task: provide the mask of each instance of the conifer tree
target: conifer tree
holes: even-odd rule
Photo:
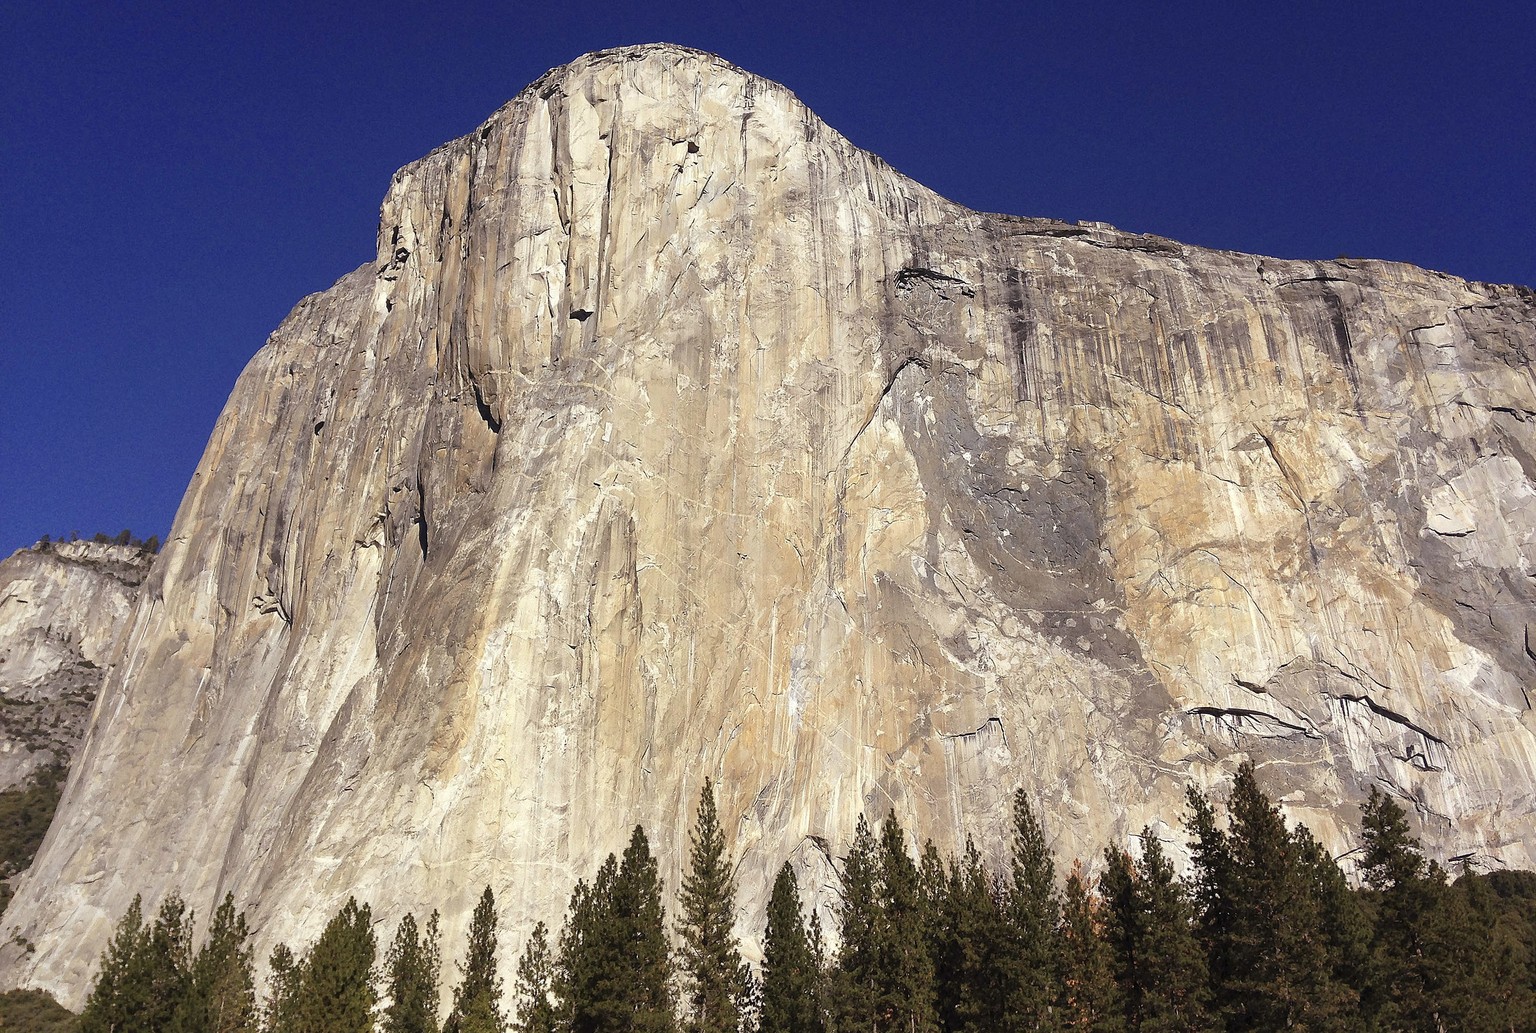
[[[1324,940],[1320,903],[1301,863],[1299,847],[1277,809],[1258,787],[1252,763],[1246,761],[1238,770],[1228,804],[1229,820],[1228,847],[1230,896],[1223,902],[1230,920],[1225,939],[1227,952],[1225,979],[1215,995],[1225,1006],[1230,1027],[1260,1031],[1306,1028],[1329,1031],[1344,1028],[1349,1005],[1345,991],[1335,980]]]
[[[556,968],[548,938],[548,930],[543,922],[538,922],[534,928],[517,967],[514,985],[516,1016],[512,1029],[518,1033],[557,1033],[560,1015],[556,1000]]]
[[[143,921],[141,897],[136,896],[119,922],[112,938],[100,959],[97,974],[81,1015],[79,1028],[82,1033],[115,1033],[142,1028],[135,1024],[146,1007],[148,985],[141,979],[149,935]]]
[[[371,926],[371,908],[350,898],[328,924],[302,964],[297,1006],[299,1033],[372,1033],[376,995],[373,982],[376,941]]]
[[[564,1016],[571,1033],[668,1033],[673,1027],[673,1005],[670,988],[670,970],[659,876],[643,830],[637,825],[621,862],[609,855],[590,887],[579,882],[573,895],[561,941],[558,978]]]
[[[454,991],[453,1006],[443,1028],[445,1033],[501,1033],[505,1023],[500,1007],[502,983],[497,971],[497,916],[494,895],[490,886],[486,886],[472,915],[467,938],[466,956],[459,964],[461,978]]]
[[[175,1012],[170,1028],[176,1033],[255,1033],[258,1019],[251,952],[244,915],[236,910],[232,895],[227,894],[215,911],[207,936],[190,967],[187,989]]]
[[[934,1005],[934,977],[924,924],[925,913],[918,872],[907,850],[905,835],[893,811],[883,822],[879,847],[879,893],[875,930],[876,938],[875,1013],[878,1029],[906,1030],[910,1033],[932,1033],[937,1027]]]
[[[262,1027],[265,1033],[301,1033],[303,1020],[301,1013],[303,982],[303,965],[286,944],[278,943],[269,958],[268,993],[263,1010]]]
[[[1129,1028],[1140,1033],[1208,1033],[1216,1028],[1209,1010],[1208,970],[1205,953],[1195,935],[1192,903],[1151,829],[1145,827],[1140,835],[1141,855],[1134,863],[1124,850],[1106,850],[1106,868],[1099,880],[1103,909],[1105,939],[1115,955],[1115,970]]]
[[[841,941],[838,952],[834,988],[829,996],[836,1015],[835,1026],[842,1030],[868,1029],[875,1020],[878,989],[879,863],[876,840],[865,818],[861,813],[856,825],[854,840],[844,862],[842,876],[842,898],[839,909]]]
[[[947,903],[943,921],[952,930],[943,969],[935,974],[945,1008],[940,1017],[942,1027],[957,1033],[984,1033],[1005,1028],[1006,987],[1003,966],[1005,955],[997,949],[1008,940],[998,887],[969,836],[962,858],[951,863],[948,879]]]
[[[609,985],[622,972],[623,958],[614,939],[607,914],[612,882],[617,878],[617,858],[611,852],[599,868],[591,885],[579,880],[573,890],[560,936],[553,979],[554,995],[561,1024],[572,1033],[590,1033],[605,1028],[601,1023],[607,1016],[606,999],[611,993]]]
[[[1138,964],[1140,957],[1142,931],[1148,922],[1133,860],[1128,852],[1118,846],[1108,846],[1104,854],[1104,868],[1097,879],[1102,937],[1110,950],[1111,964],[1128,1027],[1135,1031],[1140,1025],[1141,1008]]]
[[[1007,935],[1000,944],[1006,999],[1004,1012],[1007,1030],[1049,1030],[1055,1028],[1052,1008],[1058,994],[1060,975],[1057,932],[1060,916],[1060,898],[1055,883],[1055,866],[1041,825],[1023,788],[1015,792],[1013,803],[1013,832],[1011,878],[1005,909]]]
[[[1317,905],[1321,919],[1320,928],[1337,999],[1338,1015],[1349,1017],[1342,1027],[1349,1030],[1364,1030],[1370,1027],[1362,1007],[1362,991],[1371,980],[1371,919],[1359,893],[1352,889],[1338,864],[1306,826],[1297,824],[1292,830],[1302,874]]]
[[[164,899],[152,924],[144,924],[141,899],[137,895],[118,925],[103,955],[80,1021],[82,1033],[167,1033],[187,994],[191,972],[192,919],[180,897],[173,893]]]
[[[1446,972],[1459,986],[1447,1002],[1446,1026],[1451,1029],[1536,1030],[1536,967],[1536,897],[1507,904],[1494,889],[1494,878],[1463,871],[1447,891],[1449,920],[1436,923],[1459,948],[1452,953],[1461,957],[1461,973]],[[1501,876],[1532,876],[1529,872],[1502,872]]]
[[[925,843],[918,869],[923,928],[930,967],[933,973],[934,1011],[939,1028],[949,1030],[954,1028],[954,1017],[962,990],[958,985],[957,958],[960,948],[960,917],[957,913],[950,875],[954,868],[953,860],[948,871],[932,839]]]
[[[389,999],[381,1025],[382,1033],[438,1033],[437,1012],[439,1000],[440,947],[438,913],[433,911],[423,932],[419,930],[413,915],[407,914],[401,919],[394,939],[386,955],[384,968],[386,995]]]
[[[820,1033],[823,1027],[817,999],[820,976],[812,946],[803,921],[797,883],[791,866],[787,861],[778,873],[768,907],[763,949],[762,994],[759,1033]]]
[[[171,1029],[175,1014],[187,993],[191,971],[192,917],[179,895],[172,893],[163,900],[153,923],[148,930],[146,943],[139,956],[140,963],[134,967],[133,980],[144,988],[142,1010],[129,1023],[129,1027],[162,1033]]]
[[[837,1017],[833,1002],[839,987],[838,975],[827,945],[819,913],[813,906],[807,926],[807,940],[810,947],[813,968],[817,975],[815,995],[818,1022],[811,1029],[835,1030]]]
[[[674,1004],[671,991],[671,962],[666,936],[661,884],[657,864],[651,852],[643,829],[637,825],[621,860],[612,898],[614,916],[628,946],[633,971],[626,1002],[632,1023],[625,1028],[638,1033],[668,1033],[674,1026]]]
[[[1233,899],[1232,862],[1227,834],[1217,824],[1214,808],[1206,795],[1191,786],[1186,791],[1187,812],[1185,825],[1192,838],[1189,843],[1193,864],[1191,892],[1197,935],[1206,954],[1212,991],[1225,986],[1228,977],[1230,953],[1228,943],[1232,923],[1230,903]]]
[[[1061,967],[1062,971],[1059,1028],[1077,1033],[1121,1033],[1126,1027],[1114,973],[1114,960],[1111,948],[1101,936],[1097,902],[1093,899],[1080,863],[1075,863],[1066,883],[1062,899],[1060,933]]]
[[[749,973],[742,959],[734,932],[736,886],[733,869],[725,857],[725,839],[719,824],[712,781],[706,778],[700,797],[695,825],[690,838],[690,865],[679,892],[679,967],[684,986],[684,1028],[690,1033],[736,1033],[741,1024],[748,991]]]
[[[1484,953],[1471,947],[1468,940],[1476,936],[1462,900],[1453,899],[1441,867],[1425,859],[1400,805],[1374,787],[1362,811],[1362,878],[1375,895],[1376,911],[1372,955],[1374,979],[1366,1004],[1382,1027],[1407,1030],[1435,1030],[1457,1026],[1452,1015],[1478,1010],[1478,1001],[1464,999],[1459,1007],[1456,999],[1484,980],[1476,968]]]

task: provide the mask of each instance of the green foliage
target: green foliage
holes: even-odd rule
[[[874,1017],[878,990],[878,971],[879,873],[876,841],[865,817],[860,815],[851,848],[844,860],[842,878],[842,897],[839,913],[841,936],[834,991],[830,996],[838,1029],[867,1029]]]
[[[301,1010],[303,983],[303,965],[286,944],[279,943],[269,957],[269,972],[268,993],[263,1010],[262,1028],[267,1033],[298,1033],[302,1026]]]
[[[385,959],[385,995],[389,1000],[381,1025],[381,1033],[438,1033],[436,1018],[439,998],[440,950],[437,912],[433,911],[423,932],[419,931],[413,915],[408,914],[402,918]]]
[[[805,921],[792,867],[781,869],[768,907],[760,1002],[744,971],[732,932],[735,888],[709,783],[700,801],[681,897],[681,973],[671,970],[657,864],[638,826],[622,859],[609,855],[591,884],[578,883],[556,950],[544,925],[535,927],[517,969],[515,991],[518,1033],[673,1033],[677,1017],[670,978],[680,974],[682,1020],[693,1030],[830,1033],[961,1033],[1060,1029],[1165,1033],[1244,1031],[1416,1031],[1536,1029],[1536,872],[1463,873],[1455,883],[1423,855],[1400,806],[1377,791],[1363,807],[1359,858],[1365,887],[1353,890],[1338,865],[1304,826],[1288,827],[1245,763],[1221,815],[1202,793],[1188,793],[1193,873],[1188,885],[1177,878],[1159,840],[1144,828],[1139,856],[1109,848],[1095,893],[1078,867],[1059,889],[1043,829],[1022,792],[1013,799],[1012,853],[1003,877],[990,873],[974,843],[948,862],[930,842],[915,864],[899,822],[889,816],[876,834],[862,817],[842,866],[841,946],[830,964],[815,910]],[[136,898],[102,956],[79,1026],[80,1033],[249,1033],[257,1027],[247,928],[231,896],[222,901],[195,956],[190,912],[173,894],[147,924]],[[350,900],[301,960],[284,945],[272,951],[263,1033],[370,1033],[376,1017],[385,1033],[433,1033],[440,965],[436,913],[422,930],[404,917],[379,974],[387,1007],[377,1009],[370,909]],[[448,1026],[457,1033],[502,1033],[495,902],[488,887],[475,911]],[[17,1028],[13,1006],[38,1012],[38,1029],[69,1020],[37,998],[0,997],[0,1027]]]
[[[818,1001],[821,977],[818,956],[803,921],[797,883],[791,866],[787,861],[778,872],[768,907],[763,950],[762,993],[759,1033],[820,1033],[824,1026]]]
[[[1075,865],[1067,880],[1062,900],[1060,929],[1061,995],[1057,1021],[1061,1029],[1086,1033],[1121,1033],[1126,1027],[1114,971],[1114,951],[1101,933],[1100,906],[1091,893],[1080,865]]]
[[[1007,996],[1003,964],[1007,954],[997,948],[1010,942],[999,893],[973,841],[968,836],[964,856],[951,862],[941,886],[934,873],[925,875],[930,915],[929,939],[934,960],[937,1011],[942,1029],[967,1033],[984,1033],[1006,1027],[1005,1005]],[[925,850],[925,874],[933,868]]]
[[[186,996],[191,976],[191,917],[180,897],[170,894],[162,903],[153,924],[144,925],[140,898],[136,897],[121,920],[99,963],[97,976],[81,1016],[80,1033],[162,1033],[171,1029],[174,1016]]]
[[[1003,909],[1007,931],[999,946],[1006,998],[1003,1011],[1006,1030],[1046,1030],[1054,1028],[1053,1005],[1060,995],[1060,947],[1057,937],[1061,906],[1053,858],[1045,840],[1044,831],[1025,792],[1021,788],[1014,794],[1011,881]]]
[[[511,1028],[518,1033],[555,1033],[560,1027],[560,1012],[556,1002],[556,965],[549,943],[547,927],[540,921],[533,930],[517,968],[514,986],[514,997],[517,1017]]]
[[[376,995],[373,984],[376,943],[371,926],[371,908],[351,897],[327,926],[303,963],[297,1007],[298,1024],[296,1033],[372,1033]]]
[[[16,1031],[20,1033],[74,1033],[78,1029],[79,1017],[63,1007],[46,992],[29,989],[17,989],[0,994],[0,1030]]]
[[[143,921],[141,900],[137,895],[119,922],[98,966],[97,974],[81,1015],[80,1033],[112,1033],[132,1029],[135,1016],[143,1009],[149,989],[138,978],[150,935]]]
[[[1356,1005],[1354,993],[1336,980],[1323,929],[1322,903],[1314,876],[1303,862],[1303,844],[1287,827],[1277,809],[1258,787],[1253,765],[1245,762],[1238,770],[1228,805],[1229,831],[1216,831],[1212,811],[1203,799],[1192,793],[1190,828],[1196,837],[1192,846],[1198,871],[1196,892],[1204,910],[1201,923],[1212,962],[1213,993],[1232,1028],[1261,1031],[1301,1028],[1321,1030],[1345,1029]]]
[[[736,1033],[743,1021],[743,1006],[749,998],[751,976],[740,955],[734,929],[736,887],[733,870],[725,856],[725,839],[719,824],[712,781],[706,777],[691,838],[690,863],[679,893],[679,968],[683,984],[684,1028],[691,1033]]]
[[[34,772],[25,785],[0,792],[0,880],[7,879],[29,867],[46,834],[59,801],[67,771],[63,765],[56,764],[41,768]],[[8,885],[0,884],[0,913],[8,905],[11,892]]]
[[[674,1027],[668,952],[659,876],[643,830],[637,825],[621,862],[609,855],[590,887],[580,882],[574,891],[561,941],[557,981],[567,1028],[575,1033],[669,1033]]]
[[[924,902],[917,869],[908,853],[904,833],[893,812],[883,821],[879,845],[878,903],[875,930],[874,1014],[878,1028],[900,1029],[915,1033],[937,1029],[934,1001],[934,972],[927,944]]]
[[[1192,902],[1150,828],[1144,828],[1140,836],[1141,856],[1135,863],[1124,850],[1106,850],[1106,866],[1098,881],[1103,905],[1103,934],[1113,954],[1113,965],[1129,1028],[1147,1033],[1203,1033],[1217,1028],[1209,1009],[1208,971],[1205,954],[1195,934]]]
[[[444,1033],[500,1033],[505,1024],[500,1007],[502,982],[497,971],[497,919],[494,894],[487,885],[472,915],[465,958],[460,964],[461,979],[454,991],[453,1007],[444,1025]]]
[[[257,1013],[251,952],[243,913],[236,911],[232,895],[228,895],[215,911],[208,934],[191,964],[185,992],[175,1010],[170,1028],[175,1033],[253,1033],[257,1028]]]

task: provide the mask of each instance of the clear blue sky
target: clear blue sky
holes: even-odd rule
[[[661,39],[703,48],[789,86],[836,129],[941,193],[977,209],[1100,221],[1204,245],[1286,257],[1368,256],[1408,261],[1475,279],[1536,284],[1536,6],[1528,3],[1107,3],[1030,0],[994,3],[755,4],[746,15],[717,3],[525,3],[141,4],[19,2],[0,12],[0,223],[6,247],[0,329],[0,556],[49,532],[164,534],[236,374],[295,302],[371,258],[376,211],[393,170],[476,124],[544,70],[592,49]]]

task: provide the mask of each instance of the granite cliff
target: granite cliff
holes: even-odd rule
[[[24,784],[36,769],[54,764],[69,765],[83,737],[91,705],[121,647],[131,608],[153,557],[145,548],[91,541],[71,541],[19,550],[0,563],[0,792]]]
[[[492,884],[504,909],[509,955],[535,918],[557,918],[572,884],[644,822],[673,881],[700,784],[712,774],[741,865],[743,931],[755,932],[775,868],[794,857],[811,892],[827,887],[859,813],[896,810],[906,825],[952,849],[968,830],[996,850],[1008,793],[1020,783],[1038,795],[1064,861],[1179,813],[1186,782],[1219,788],[1242,758],[1336,851],[1347,851],[1356,802],[1375,784],[1406,801],[1436,856],[1536,865],[1536,720],[1530,712],[1536,608],[1536,295],[1380,261],[1298,262],[1211,251],[1109,227],[969,212],[904,177],[828,128],[787,90],[700,52],[657,46],[595,53],[545,75],[474,131],[398,172],[383,203],[376,259],[299,305],[242,373],[142,594],[52,831],[0,930],[6,982],[42,986],[77,1004],[96,955],[131,896],[178,890],[204,915],[226,890],[249,905],[259,948],[311,938],[348,893],[370,899],[381,917],[437,906],[456,945],[481,886]]]

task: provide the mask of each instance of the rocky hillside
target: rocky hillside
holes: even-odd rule
[[[56,764],[68,766],[84,735],[86,720],[101,684],[121,647],[133,605],[153,555],[141,547],[88,541],[49,543],[18,551],[0,563],[0,792],[22,785],[40,767]]]
[[[1243,758],[1337,852],[1368,786],[1382,786],[1417,813],[1433,853],[1491,864],[1536,864],[1536,722],[1530,711],[1536,517],[1536,295],[1389,263],[1284,261],[1194,248],[1105,226],[975,213],[942,199],[841,138],[783,88],[702,53],[660,46],[596,53],[545,75],[473,132],[399,171],[383,201],[376,259],[298,306],[239,378],[148,583],[49,839],[0,929],[5,977],[80,1002],[91,964],[130,898],[179,890],[202,915],[227,891],[250,906],[261,955],[278,939],[305,943],[352,892],[389,923],[405,908],[441,907],[446,943],[459,943],[479,889],[490,882],[505,911],[509,953],[535,918],[556,918],[574,881],[645,822],[672,881],[703,777],[715,776],[754,933],[776,868],[792,857],[811,891],[827,893],[859,812],[886,813],[951,849],[969,832],[995,852],[1013,786],[1035,793],[1064,862],[1179,812],[1186,782],[1220,788]]]

